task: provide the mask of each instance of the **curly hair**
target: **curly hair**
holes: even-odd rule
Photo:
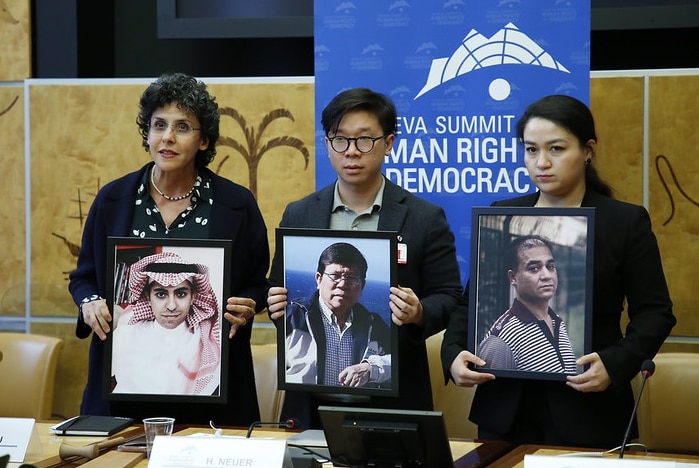
[[[213,160],[216,153],[216,143],[220,135],[219,130],[220,116],[215,98],[207,90],[206,84],[192,77],[182,73],[170,73],[162,75],[143,92],[139,103],[140,109],[137,119],[137,123],[142,139],[142,144],[146,151],[150,150],[148,140],[151,119],[155,110],[168,104],[175,103],[179,109],[183,109],[195,115],[199,121],[202,138],[208,139],[208,147],[197,152],[195,159],[195,164],[198,169],[204,168]]]

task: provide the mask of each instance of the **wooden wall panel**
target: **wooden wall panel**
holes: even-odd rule
[[[260,138],[260,147],[278,137],[291,137],[299,141],[274,147],[263,154],[256,154],[255,158],[258,162],[255,193],[267,226],[271,255],[275,249],[274,229],[279,223],[283,211],[287,204],[312,192],[315,186],[314,97],[314,85],[303,84],[283,84],[211,85],[211,92],[216,96],[220,107],[237,109],[244,118],[247,128]],[[238,152],[227,146],[217,145],[217,157],[212,164],[219,174],[251,189],[251,167]],[[221,116],[221,135],[234,139],[246,146],[242,127],[229,116]],[[261,133],[260,126],[263,120],[273,118]],[[277,109],[283,109],[285,113],[273,114]],[[298,148],[291,145],[298,142]]]
[[[650,121],[649,148],[649,206],[654,225],[654,229],[659,241],[671,294],[678,319],[678,324],[673,331],[673,335],[699,337],[699,316],[696,312],[697,288],[696,279],[699,275],[699,160],[699,76],[658,76],[650,77],[649,117]]]
[[[31,250],[32,272],[31,308],[34,315],[75,316],[76,309],[67,291],[67,275],[75,266],[84,220],[98,188],[113,179],[146,163],[150,158],[141,146],[135,123],[138,101],[143,85],[47,85],[30,83],[30,117],[31,202],[32,216]]]
[[[619,78],[600,78],[591,80],[590,107],[594,115],[598,140],[597,154],[594,163],[602,178],[615,189],[615,195],[618,199],[637,204],[643,204],[643,77],[621,77]]]
[[[0,86],[0,140],[2,144],[2,169],[0,173],[0,185],[5,189],[3,199],[0,205],[0,224],[2,231],[3,250],[2,263],[0,270],[0,314],[10,316],[23,316],[25,308],[26,273],[25,250],[25,191],[24,176],[25,172],[24,153],[24,93],[23,86]]]
[[[0,81],[20,81],[31,77],[31,39],[30,0],[0,0],[0,44],[2,44],[2,53],[0,53]]]

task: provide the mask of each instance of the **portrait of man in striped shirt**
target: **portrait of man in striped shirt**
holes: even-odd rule
[[[507,277],[515,296],[511,306],[492,325],[478,348],[478,355],[487,362],[485,368],[540,372],[549,372],[571,374],[576,374],[576,358],[568,334],[565,322],[550,308],[550,302],[555,295],[558,287],[558,277],[552,245],[549,241],[539,235],[528,235],[515,238],[511,243],[507,257]]]

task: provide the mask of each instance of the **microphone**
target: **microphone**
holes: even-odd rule
[[[619,454],[619,458],[623,458],[624,453],[629,437],[632,424],[635,418],[642,393],[647,379],[654,373],[655,365],[652,360],[645,360],[641,366],[641,373],[642,379],[631,416],[622,443]]]
[[[292,429],[296,427],[298,423],[296,419],[293,418],[289,418],[284,421],[272,422],[256,421],[251,424],[248,429],[247,433],[246,438],[250,438],[250,436],[254,428],[266,426],[269,427]]]

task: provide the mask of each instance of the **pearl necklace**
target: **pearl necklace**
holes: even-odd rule
[[[159,195],[166,199],[170,201],[179,201],[190,197],[195,189],[196,185],[196,177],[195,182],[191,189],[185,194],[180,196],[172,197],[165,194],[158,188],[154,181],[154,171],[155,170],[151,169],[150,180],[153,187]]]

